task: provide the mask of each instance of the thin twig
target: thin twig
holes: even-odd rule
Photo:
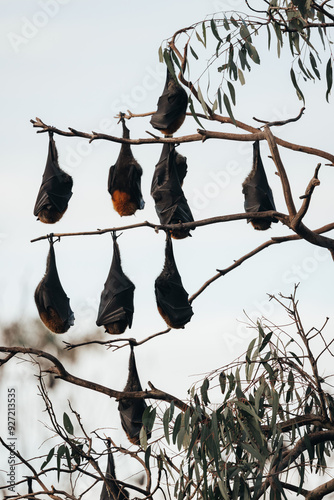
[[[259,119],[255,117],[253,117],[254,120],[265,124],[269,127],[274,126],[282,126],[292,122],[295,122],[299,120],[303,114],[305,107],[302,107],[297,117],[291,118],[285,120],[273,121],[271,122]]]

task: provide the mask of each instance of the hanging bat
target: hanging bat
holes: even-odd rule
[[[97,326],[104,326],[107,332],[111,334],[120,334],[124,332],[127,327],[131,328],[134,309],[133,300],[135,286],[124,273],[121,266],[120,250],[117,241],[116,233],[112,233],[113,241],[113,257],[109,273],[102,292],[100,302],[97,320],[96,321]]]
[[[49,130],[49,148],[47,161],[42,180],[42,182],[36,201],[34,209],[34,214],[42,223],[52,224],[60,220],[67,209],[69,201],[72,195],[72,191],[73,181],[71,176],[63,171],[59,166],[58,161],[58,155],[54,139],[53,138],[53,133]]]
[[[121,399],[119,402],[118,409],[120,413],[122,427],[131,443],[136,444],[140,444],[140,432],[143,425],[142,421],[142,417],[147,405],[144,399]],[[126,392],[142,391],[142,389],[136,366],[133,347],[131,344],[131,350],[129,362],[129,369],[127,383],[123,390]],[[151,436],[151,432],[146,430],[148,440]]]
[[[244,207],[246,212],[261,212],[271,210],[276,210],[274,201],[272,191],[268,183],[266,175],[260,154],[259,145],[259,141],[255,141],[253,144],[253,166],[251,171],[245,180],[242,185],[242,191],[245,196]],[[278,222],[273,217],[267,217],[269,218],[248,219],[256,230],[266,230],[270,228],[272,222]]]
[[[155,281],[155,293],[158,310],[162,317],[171,328],[183,328],[185,324],[189,322],[193,314],[192,308],[188,300],[188,294],[182,284],[181,278],[176,266],[174,258],[171,237],[167,234],[165,253],[165,260],[164,267],[160,275]]]
[[[185,118],[188,101],[188,97],[186,91],[181,87],[167,68],[167,74],[165,86],[162,94],[159,98],[157,106],[157,110],[152,116],[150,122],[153,128],[160,130],[164,135],[171,135],[179,129],[183,123]]]
[[[54,247],[54,243],[51,237],[50,240],[50,245],[45,274],[35,291],[35,302],[41,319],[47,328],[56,333],[65,333],[74,323],[74,314],[70,307],[69,299],[64,291],[60,282],[56,266]]]
[[[127,500],[129,497],[129,493],[119,483],[116,478],[115,469],[114,459],[110,447],[110,442],[108,439],[108,459],[106,472],[105,476],[106,480],[103,484],[102,491],[101,490],[100,500]]]
[[[128,216],[132,215],[138,210],[143,209],[145,204],[142,196],[141,187],[141,177],[143,172],[141,167],[133,156],[131,149],[130,144],[123,143],[117,160],[115,165],[110,167],[108,181],[108,191],[111,196],[114,208],[118,212],[120,216]],[[129,129],[126,127],[124,118],[121,114],[123,129],[123,138],[129,139]]]
[[[151,194],[155,202],[155,208],[161,224],[174,224],[190,222],[194,220],[182,188],[183,181],[187,172],[187,167],[186,158],[175,151],[175,145],[168,143],[164,143],[160,158],[155,168],[151,186]],[[176,239],[181,239],[190,236],[190,230],[183,228],[172,230],[171,236]]]

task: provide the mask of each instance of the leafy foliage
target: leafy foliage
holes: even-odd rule
[[[302,329],[295,299],[291,297],[291,303],[285,308],[293,322],[296,331],[293,336],[282,331],[281,327],[257,325],[258,336],[251,341],[243,359],[239,359],[204,379],[198,390],[192,389],[192,401],[186,413],[180,413],[171,421],[171,408],[166,409],[163,417],[165,438],[169,442],[172,435],[172,441],[184,457],[179,467],[180,475],[175,487],[175,496],[180,499],[190,497],[196,492],[206,499],[230,499],[259,498],[266,489],[270,489],[270,498],[286,498],[285,491],[290,489],[286,478],[282,484],[280,475],[285,472],[285,479],[296,467],[299,474],[299,485],[294,487],[294,491],[301,491],[304,487],[307,471],[322,472],[326,467],[326,457],[333,453],[333,427],[327,418],[333,414],[333,400],[331,395],[324,392],[318,378],[315,360],[309,350],[313,329],[306,333]],[[223,396],[223,402],[214,404],[209,392],[216,393],[218,388]],[[290,351],[292,344],[297,353]]]
[[[258,35],[266,36],[268,51],[276,45],[277,58],[281,57],[282,48],[287,44],[291,56],[290,77],[298,98],[305,101],[300,82],[309,80],[313,81],[321,79],[321,60],[319,52],[315,47],[314,40],[316,36],[320,37],[322,48],[329,52],[324,75],[327,83],[326,98],[328,102],[332,84],[332,60],[330,31],[325,28],[332,25],[331,2],[326,2],[325,6],[309,0],[295,0],[291,2],[278,0],[262,3],[263,10],[257,10],[255,16],[238,12],[220,12],[188,27],[178,31],[174,36],[165,42],[171,51],[173,61],[177,63],[181,71],[183,81],[196,96],[206,115],[212,113],[219,107],[220,114],[226,111],[234,122],[231,104],[236,105],[236,96],[234,84],[238,82],[243,86],[246,81],[245,72],[250,72],[253,67],[261,65],[260,48],[265,45],[261,36],[256,40]],[[213,97],[208,95],[210,105],[205,101],[201,87],[204,75],[208,75],[208,89],[212,78],[217,72],[222,76]],[[207,67],[203,70],[203,58],[207,59]],[[212,54],[200,56],[203,50]],[[255,10],[247,3],[251,11]],[[169,67],[171,61],[166,61]],[[160,55],[163,52],[160,46]],[[196,75],[197,65],[199,69]]]

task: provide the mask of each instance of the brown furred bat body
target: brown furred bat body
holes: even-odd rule
[[[34,209],[34,215],[37,216],[40,221],[44,223],[52,224],[60,220],[67,209],[69,200],[72,195],[72,191],[73,181],[71,176],[63,171],[59,166],[58,161],[58,155],[52,132],[49,132],[49,148],[47,161],[43,176],[41,185],[37,197]]]
[[[108,276],[101,294],[98,316],[96,322],[97,326],[104,326],[107,332],[111,334],[120,334],[124,332],[127,327],[131,328],[134,309],[133,301],[135,286],[127,276],[123,272],[121,264],[120,252],[116,234],[112,232],[113,242],[113,257]]]
[[[56,266],[53,240],[50,238],[50,248],[47,260],[46,272],[40,283],[38,285],[35,291],[35,302],[41,319],[47,328],[56,333],[65,333],[74,323],[74,314],[70,307],[69,299],[66,294],[61,285]]]
[[[184,288],[175,261],[173,253],[172,242],[169,235],[167,234],[165,253],[165,260],[164,267],[161,273],[155,281],[155,292],[158,310],[162,317],[171,328],[183,328],[190,320],[193,314],[192,308],[188,300],[188,294]]]
[[[103,483],[102,492],[101,490],[100,500],[128,500],[129,496],[128,492],[124,487],[120,485],[116,478],[115,469],[114,459],[110,447],[110,441],[108,441],[108,457],[107,468],[105,476],[106,482]]]
[[[118,212],[120,216],[128,216],[132,215],[138,210],[143,209],[145,204],[142,196],[141,187],[141,177],[143,172],[141,167],[133,156],[130,145],[126,143],[122,143],[121,149],[115,165],[111,166],[109,170],[108,185],[108,190],[112,199],[114,209]],[[123,138],[129,138],[129,131],[124,122],[124,118],[122,118],[123,134]]]
[[[174,224],[190,222],[194,221],[190,208],[183,192],[182,185],[187,172],[187,167],[186,158],[175,151],[175,145],[168,143],[164,143],[159,161],[155,167],[151,187],[151,194],[155,202],[155,208],[161,224]],[[190,229],[182,228],[171,230],[171,236],[176,239],[182,239],[190,235]]]
[[[160,130],[164,135],[171,135],[179,129],[183,123],[185,118],[188,101],[188,97],[186,91],[179,85],[167,67],[167,73],[165,86],[163,92],[158,101],[157,110],[152,116],[150,122],[153,128]]]
[[[120,399],[118,407],[120,414],[122,427],[131,443],[136,444],[140,444],[140,432],[143,425],[142,417],[147,405],[144,399],[132,399]],[[128,380],[123,390],[126,392],[142,391],[142,387],[139,379],[134,354],[133,347],[131,344],[131,350],[129,362]],[[147,431],[147,439],[150,439],[151,433]]]
[[[253,144],[253,166],[250,173],[242,184],[242,191],[245,197],[244,206],[246,212],[260,212],[272,210],[276,210],[274,201],[272,191],[269,185],[260,154],[259,145],[259,141],[255,141]],[[248,219],[256,230],[266,230],[270,228],[272,222],[276,222],[278,221],[271,217],[265,218],[252,218]]]

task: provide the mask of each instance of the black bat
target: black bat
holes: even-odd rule
[[[183,328],[185,324],[189,322],[193,314],[192,308],[188,300],[188,294],[183,286],[181,278],[176,265],[173,253],[172,242],[170,237],[167,233],[167,237],[165,251],[165,260],[164,267],[160,275],[155,281],[155,293],[158,310],[162,317],[171,328]]]
[[[117,160],[115,165],[110,167],[108,181],[108,191],[111,196],[114,208],[121,216],[129,216],[134,214],[138,210],[143,209],[145,204],[142,196],[141,187],[141,177],[143,172],[141,167],[133,156],[131,149],[130,144],[123,143]],[[124,122],[124,117],[121,117],[123,128],[123,138],[130,139],[129,131]]]
[[[147,405],[144,399],[132,399],[123,399],[119,400],[118,409],[120,413],[122,427],[131,443],[136,444],[140,444],[140,432],[143,425],[142,417]],[[129,369],[127,383],[123,390],[126,392],[142,391],[142,388],[137,371],[134,353],[132,344],[129,362]],[[146,428],[147,439],[150,439],[151,433]]]
[[[53,138],[53,133],[49,130],[49,145],[48,156],[41,184],[34,208],[34,214],[41,222],[51,224],[59,221],[67,209],[69,201],[72,195],[72,191],[73,181],[71,176],[63,171],[59,166],[58,161],[58,155],[54,139]]]
[[[253,144],[253,166],[251,171],[245,180],[242,185],[242,191],[245,197],[244,206],[246,212],[260,212],[272,210],[276,210],[274,201],[272,191],[268,183],[266,175],[260,154],[259,145],[259,141],[255,141]],[[270,228],[272,222],[277,222],[277,220],[269,216],[268,218],[248,219],[256,230],[266,230]]]
[[[102,292],[100,302],[97,320],[96,321],[97,326],[104,326],[107,332],[111,334],[120,334],[124,332],[127,327],[131,328],[134,309],[133,301],[135,286],[131,281],[124,273],[121,266],[120,250],[117,241],[116,233],[112,233],[113,241],[113,257],[109,273]]]
[[[187,165],[185,157],[176,152],[175,145],[166,142],[163,146],[160,158],[155,168],[151,186],[151,194],[155,202],[155,208],[161,224],[174,224],[190,222],[194,220],[182,188],[183,181],[187,172]],[[181,228],[171,231],[171,236],[176,239],[181,239],[189,236],[190,229]]]
[[[105,477],[107,481],[103,483],[102,492],[101,490],[100,500],[127,500],[129,497],[129,493],[119,483],[116,478],[115,469],[114,459],[110,447],[110,442],[108,439],[108,459],[106,472]]]
[[[65,333],[74,323],[74,314],[70,307],[69,299],[63,289],[57,272],[53,240],[50,237],[50,245],[45,274],[35,291],[35,302],[41,319],[47,328],[56,333]]]
[[[165,86],[162,94],[159,98],[157,106],[157,110],[152,116],[150,122],[153,128],[160,130],[164,134],[171,135],[179,129],[183,123],[185,118],[188,101],[188,97],[186,91],[181,87],[167,68],[167,73]]]

